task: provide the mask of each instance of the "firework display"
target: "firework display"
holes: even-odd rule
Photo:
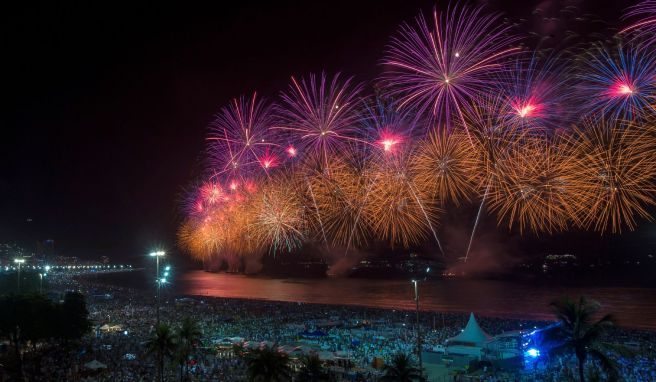
[[[195,186],[185,199],[185,219],[179,230],[179,241],[194,259],[226,258],[232,259],[265,253],[294,252],[309,244],[342,249],[347,256],[350,250],[383,243],[391,247],[408,247],[433,241],[440,247],[440,216],[449,209],[464,208],[477,212],[469,247],[482,212],[496,217],[499,227],[527,235],[546,235],[569,230],[591,230],[610,234],[633,229],[643,220],[651,220],[650,207],[656,204],[654,182],[656,175],[656,53],[648,38],[635,37],[635,33],[656,30],[656,2],[651,0],[629,10],[628,16],[643,19],[617,34],[634,36],[609,46],[594,45],[584,52],[545,53],[528,49],[499,16],[487,14],[482,7],[454,6],[443,13],[434,10],[429,21],[421,14],[414,24],[404,24],[392,39],[381,64],[383,73],[376,82],[377,96],[366,96],[365,87],[344,76],[323,74],[291,78],[290,86],[275,103],[256,96],[237,98],[219,112],[208,135],[209,168],[205,180]]]

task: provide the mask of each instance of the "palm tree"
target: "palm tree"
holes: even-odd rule
[[[147,341],[146,345],[148,353],[156,353],[158,362],[158,378],[160,382],[164,381],[163,380],[164,359],[172,357],[176,349],[177,345],[170,327],[167,325],[162,323],[157,326],[155,332],[151,338]]]
[[[320,382],[328,380],[328,376],[324,369],[322,364],[319,358],[316,354],[312,354],[301,358],[302,366],[299,372],[297,380],[300,382]]]
[[[180,367],[180,376],[181,380],[188,378],[188,366],[185,366],[190,356],[194,350],[202,335],[202,333],[196,322],[189,317],[185,317],[182,322],[176,333],[177,343],[178,344],[176,357]],[[183,369],[184,371],[184,379],[183,376]]]
[[[407,382],[420,381],[421,379],[420,370],[415,366],[411,359],[407,354],[399,353],[392,358],[391,364],[386,364],[383,369],[386,374],[379,380],[389,382]]]
[[[245,355],[245,359],[249,380],[255,382],[280,382],[290,380],[291,370],[289,364],[289,359],[286,353],[277,350],[277,344],[273,344],[271,347],[264,345],[258,348],[248,351]]]
[[[560,324],[546,333],[548,339],[556,344],[550,352],[555,353],[574,353],[577,359],[580,382],[585,382],[584,366],[589,357],[596,360],[612,381],[618,378],[618,373],[614,363],[607,355],[605,351],[612,348],[618,350],[617,348],[600,341],[600,337],[605,330],[614,325],[613,317],[608,314],[595,321],[594,317],[601,307],[596,301],[588,300],[582,296],[577,301],[566,298],[550,303]]]

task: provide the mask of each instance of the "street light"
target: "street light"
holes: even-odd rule
[[[418,284],[418,280],[411,280],[414,285],[414,291],[416,306],[416,326],[417,348],[417,353],[418,357],[419,365],[420,376],[423,376],[422,354],[421,345],[420,329],[419,310],[419,303]]]
[[[419,310],[419,303],[418,284],[419,280],[413,278],[412,282],[414,286],[414,291],[416,306],[416,326],[417,346],[417,350],[419,365],[420,376],[423,378],[422,350],[421,333],[420,329]],[[427,267],[425,271],[425,276],[423,280],[426,281],[430,272],[430,267]]]
[[[24,262],[25,264],[25,259],[21,258],[17,258],[13,260],[15,261],[13,262],[17,264],[17,276],[18,274],[17,286],[18,294],[20,294],[20,276],[21,266]]]
[[[156,308],[156,320],[157,326],[159,326],[160,320],[160,291],[161,283],[159,271],[159,261],[160,257],[166,256],[164,251],[155,251],[148,254],[152,257],[156,257],[156,274],[157,290],[156,299],[157,297]]]

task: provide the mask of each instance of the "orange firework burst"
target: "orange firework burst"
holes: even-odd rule
[[[498,158],[515,144],[521,141],[527,135],[525,130],[518,128],[517,124],[512,122],[507,116],[511,115],[510,106],[503,97],[489,97],[480,99],[472,105],[471,110],[466,116],[464,124],[466,124],[468,137],[476,153],[477,158],[480,163],[482,176],[481,177],[482,184],[486,184],[490,177],[495,175]]]
[[[571,221],[576,219],[576,213],[579,202],[581,182],[575,170],[573,148],[567,141],[557,137],[532,137],[526,139],[521,144],[515,145],[498,159],[497,168],[500,175],[498,186],[491,190],[489,198],[489,210],[497,212],[499,224],[507,218],[510,230],[516,224],[522,234],[527,228],[536,233],[560,231],[565,230]]]
[[[441,205],[452,202],[458,205],[461,199],[469,199],[476,186],[476,175],[478,164],[477,157],[472,145],[467,139],[467,135],[459,131],[455,131],[448,135],[445,131],[432,131],[428,137],[420,142],[411,160],[411,169],[415,176],[414,181],[418,189],[429,197],[437,199]]]
[[[584,186],[582,192],[583,202],[581,210],[583,226],[602,232],[621,232],[623,225],[632,230],[636,228],[636,218],[652,219],[650,214],[646,209],[646,205],[655,205],[654,194],[655,188],[653,183],[655,172],[653,161],[656,156],[656,142],[653,136],[646,131],[633,126],[622,127],[608,124],[606,120],[585,120],[575,131],[574,142],[577,148],[576,168],[577,174]]]
[[[300,246],[307,238],[306,210],[302,197],[295,191],[303,187],[292,177],[283,177],[269,183],[254,197],[249,228],[256,242],[265,244],[270,247],[273,252],[283,249],[290,251]]]
[[[425,193],[418,191],[414,175],[407,165],[407,155],[399,155],[394,156],[380,155],[372,160],[369,164],[368,175],[370,182],[367,193],[363,212],[367,221],[371,227],[376,238],[388,241],[391,246],[400,245],[407,247],[412,244],[416,244],[428,237],[433,228],[433,222],[437,220],[438,208],[424,197]]]
[[[353,165],[343,158],[334,158],[327,166],[316,170],[308,176],[308,189],[311,201],[316,212],[317,224],[325,240],[331,241],[332,245],[362,245],[366,242],[367,228],[364,220],[360,218],[362,207],[366,198],[367,185],[366,178],[360,169]]]

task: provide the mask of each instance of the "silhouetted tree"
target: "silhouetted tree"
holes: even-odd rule
[[[300,371],[299,371],[297,380],[301,382],[319,382],[328,381],[328,375],[325,370],[319,358],[316,354],[312,354],[301,358],[302,365]]]
[[[420,381],[421,379],[420,371],[414,364],[409,356],[400,352],[393,357],[390,364],[386,364],[383,369],[384,373],[380,380],[387,382],[407,382]]]
[[[253,382],[279,382],[290,380],[291,371],[289,365],[289,359],[287,354],[278,350],[276,344],[270,347],[264,346],[250,350],[245,353],[245,359],[249,380]]]
[[[605,350],[609,350],[613,346],[600,341],[600,337],[605,330],[615,324],[611,315],[607,314],[595,321],[594,316],[598,313],[600,306],[597,302],[580,297],[578,302],[567,298],[552,302],[551,305],[560,325],[546,332],[548,339],[556,344],[551,353],[572,353],[576,356],[578,363],[579,378],[580,382],[585,382],[585,363],[589,357],[596,360],[612,381],[618,378],[617,370],[612,360],[605,354]]]
[[[147,352],[151,354],[153,353],[157,355],[158,369],[158,379],[163,382],[164,358],[171,358],[176,350],[176,344],[173,333],[168,325],[164,324],[160,324],[155,329],[153,336],[146,342]]]
[[[183,369],[184,371],[184,378],[188,378],[188,366],[186,366],[190,357],[195,349],[197,344],[200,340],[202,333],[196,322],[189,317],[185,317],[182,322],[176,334],[177,346],[176,358],[180,367],[180,374],[181,382],[183,379]]]
[[[83,294],[75,292],[68,292],[65,296],[62,304],[58,306],[58,320],[55,330],[58,338],[65,344],[77,341],[90,331],[92,326],[88,316],[88,312]]]

